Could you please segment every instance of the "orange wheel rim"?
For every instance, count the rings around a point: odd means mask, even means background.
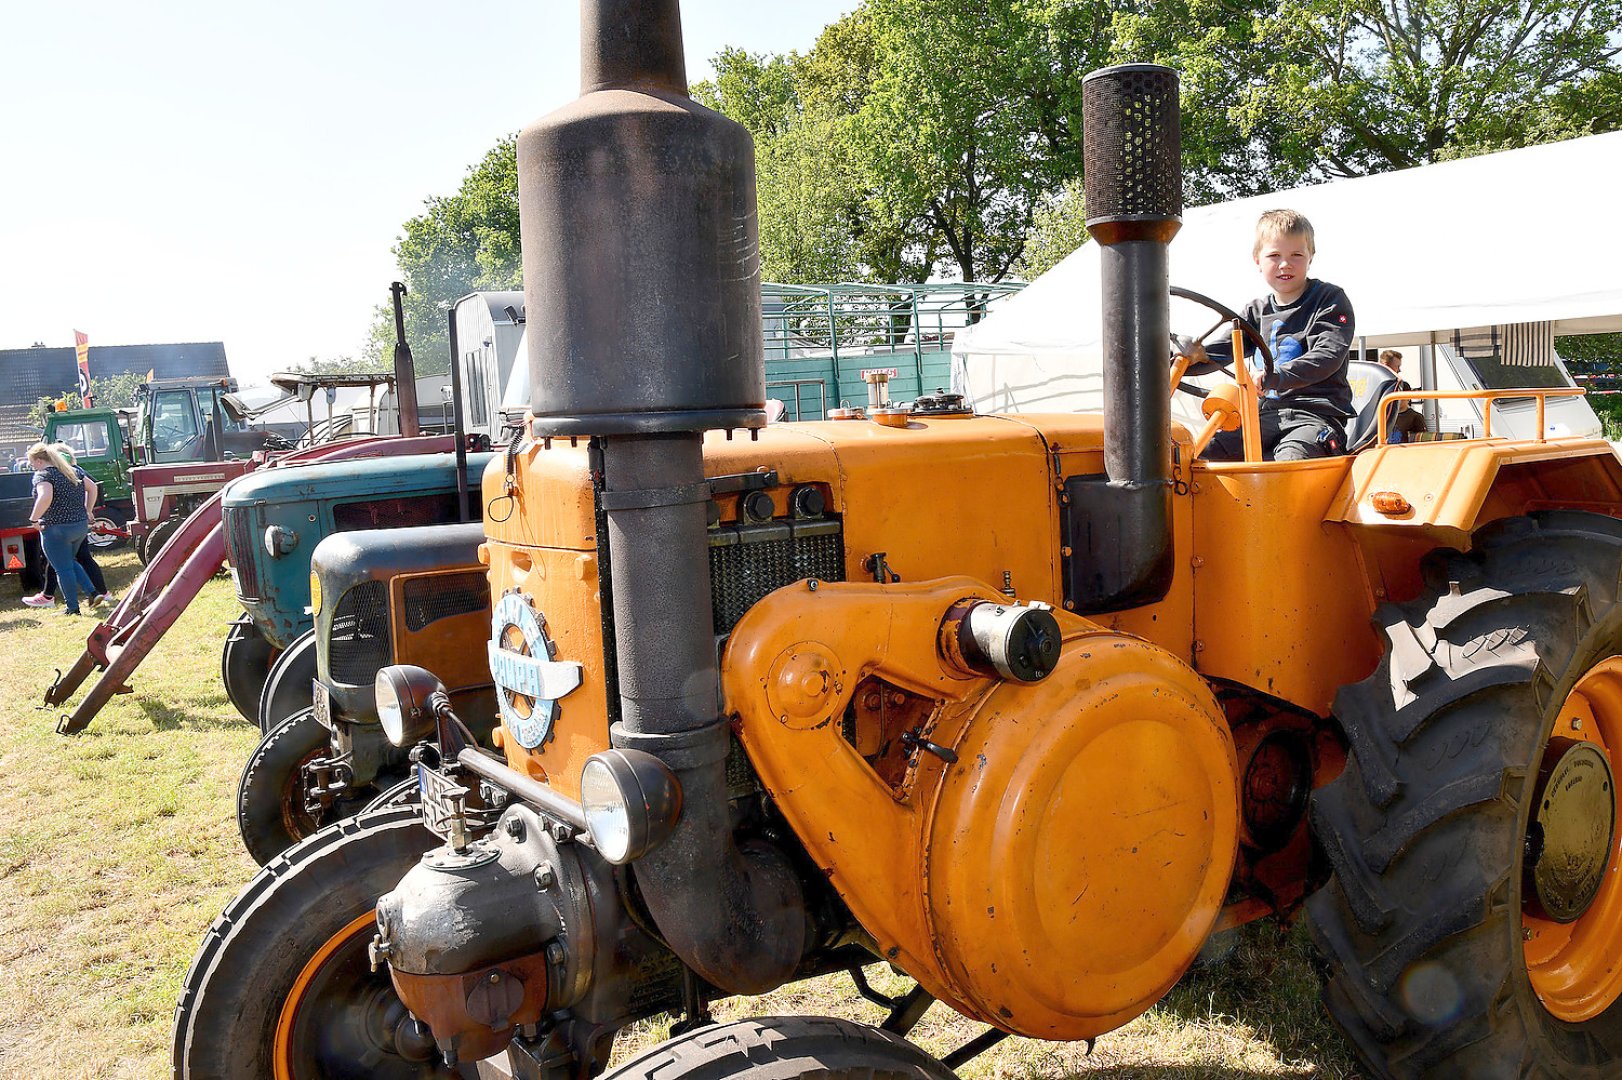
[[[369,911],[357,917],[329,939],[311,958],[300,971],[288,993],[278,1017],[273,1050],[273,1066],[275,1080],[295,1080],[292,1065],[292,1035],[302,1002],[311,983],[334,954],[353,941],[357,934],[365,933],[377,924],[375,912]]]
[[[1622,854],[1622,822],[1613,832],[1602,882],[1586,909],[1575,921],[1562,923],[1543,916],[1531,904],[1522,910],[1523,954],[1531,984],[1546,1009],[1558,1019],[1573,1023],[1587,1021],[1601,1014],[1622,996]],[[1551,735],[1592,745],[1614,764],[1622,747],[1622,657],[1610,657],[1590,669],[1571,692],[1556,717]],[[1615,807],[1615,784],[1610,789]]]

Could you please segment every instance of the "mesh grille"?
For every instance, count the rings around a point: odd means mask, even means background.
[[[378,670],[390,662],[390,645],[386,585],[382,582],[370,581],[361,583],[345,593],[334,612],[328,653],[330,674],[334,681],[350,686],[371,686]]]
[[[458,615],[490,611],[491,601],[485,575],[481,570],[411,579],[405,583],[403,589],[404,617],[407,628],[414,633],[436,621]]]
[[[827,521],[804,525],[771,524],[722,530],[712,536],[710,552],[711,591],[716,633],[728,633],[750,607],[774,590],[807,578],[829,581],[844,581],[843,537],[837,522]]]
[[[1180,219],[1183,203],[1177,74],[1170,69],[1153,65],[1125,65],[1096,72],[1084,80],[1084,173],[1085,219],[1089,229],[1101,222]]]
[[[248,600],[260,600],[261,596],[256,549],[254,544],[251,508],[226,508],[222,511],[226,526],[232,565],[236,571],[236,581],[239,599]]]

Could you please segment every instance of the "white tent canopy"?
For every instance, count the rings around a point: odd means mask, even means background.
[[[1370,348],[1430,343],[1434,335],[1497,326],[1550,323],[1555,335],[1622,331],[1622,273],[1615,265],[1622,243],[1622,215],[1615,214],[1617,176],[1622,175],[1622,131],[1190,209],[1170,249],[1170,281],[1237,308],[1264,289],[1251,257],[1255,220],[1266,209],[1286,206],[1303,212],[1315,226],[1318,251],[1310,274],[1345,288],[1355,313],[1357,335]],[[981,410],[1015,412],[1099,408],[1100,282],[1097,244],[1087,243],[975,327],[960,332],[954,346],[954,383]],[[1179,303],[1173,305],[1173,330],[1185,333],[1203,332],[1215,317]]]

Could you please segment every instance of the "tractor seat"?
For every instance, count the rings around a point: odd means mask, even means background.
[[[1347,453],[1354,453],[1371,444],[1378,435],[1378,404],[1382,396],[1394,389],[1398,381],[1397,375],[1381,364],[1357,360],[1348,362],[1347,375],[1353,398],[1352,405],[1354,416],[1346,423],[1346,437]],[[1388,407],[1388,425],[1395,417],[1397,402],[1392,402]]]

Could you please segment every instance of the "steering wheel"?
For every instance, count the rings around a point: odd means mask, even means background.
[[[1262,358],[1266,377],[1270,379],[1275,371],[1275,362],[1270,347],[1261,333],[1230,308],[1209,297],[1185,288],[1173,286],[1169,290],[1171,295],[1202,306],[1219,315],[1219,320],[1193,340],[1201,344],[1219,330],[1238,325],[1245,340],[1254,346]],[[1209,359],[1203,362],[1190,364],[1184,374],[1198,376],[1220,371],[1232,376],[1233,372],[1225,365]],[[1205,390],[1191,384],[1184,384],[1180,379],[1174,389],[1200,397],[1205,397]]]

